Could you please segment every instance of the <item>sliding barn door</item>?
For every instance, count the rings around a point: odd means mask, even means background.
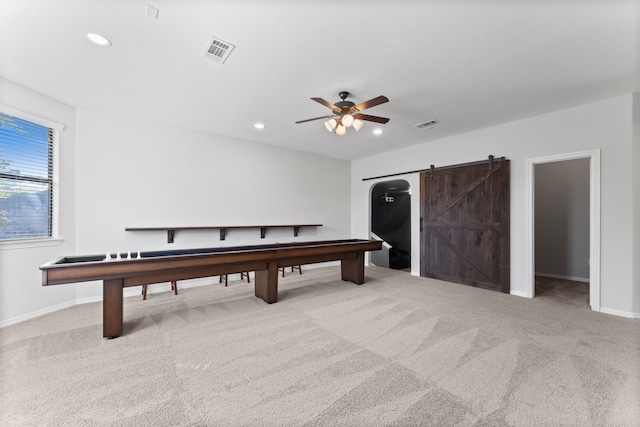
[[[421,276],[434,278],[507,293],[510,293],[510,282],[509,161],[502,159],[435,169],[421,173]]]

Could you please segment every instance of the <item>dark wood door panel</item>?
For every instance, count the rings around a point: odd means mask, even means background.
[[[421,174],[421,275],[508,293],[510,289],[509,252],[509,160],[499,160],[439,169]]]

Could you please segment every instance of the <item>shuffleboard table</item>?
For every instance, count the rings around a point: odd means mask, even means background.
[[[381,241],[351,239],[345,240],[318,241],[230,247],[141,252],[130,259],[116,259],[105,254],[99,255],[62,257],[41,265],[43,286],[103,280],[103,337],[114,338],[123,334],[123,289],[127,287],[251,271],[255,271],[255,295],[268,303],[277,303],[278,291],[278,268],[298,265],[341,260],[341,279],[358,284],[364,283],[364,252],[381,249]]]

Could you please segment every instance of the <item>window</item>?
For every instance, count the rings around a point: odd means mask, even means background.
[[[4,108],[0,110],[0,241],[53,237],[54,233],[54,148],[57,132],[53,127],[10,114]]]

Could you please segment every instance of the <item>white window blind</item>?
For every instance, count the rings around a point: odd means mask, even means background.
[[[50,128],[0,111],[0,241],[51,237],[53,229],[54,148],[55,130]]]

